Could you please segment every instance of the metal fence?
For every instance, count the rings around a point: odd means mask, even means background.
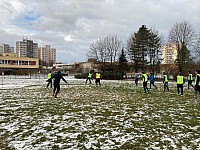
[[[1,78],[8,79],[47,79],[47,74],[32,74],[28,75],[1,75]]]

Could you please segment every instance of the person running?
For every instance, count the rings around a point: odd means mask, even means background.
[[[195,102],[198,102],[199,101],[200,87],[200,70],[197,70],[195,71],[196,75],[195,81],[194,92]]]
[[[177,91],[179,96],[180,91],[181,89],[181,96],[183,96],[183,85],[185,82],[185,80],[182,74],[181,73],[180,71],[177,77]]]
[[[166,90],[166,88],[169,93],[168,81],[168,77],[166,73],[164,71],[163,73],[163,77],[164,89],[164,93]]]
[[[52,77],[51,71],[50,71],[47,76],[48,78],[47,83],[48,81],[47,88],[49,87],[49,84],[51,89],[52,87],[52,81],[51,77]]]
[[[87,84],[88,79],[90,84],[91,84],[91,80],[93,75],[94,74],[90,71],[88,74],[85,84]]]
[[[50,78],[55,80],[54,81],[53,95],[56,99],[57,97],[57,95],[60,91],[60,82],[61,78],[66,84],[67,82],[63,77],[60,71],[59,71]]]
[[[151,85],[153,85],[157,90],[157,88],[154,83],[155,83],[155,80],[154,73],[151,73],[150,76],[150,88],[151,90]]]
[[[191,72],[190,70],[188,73],[188,90],[190,86],[194,87],[192,84],[193,80],[193,76]]]
[[[95,82],[97,87],[98,85],[101,86],[100,80],[102,79],[100,72],[98,71],[95,75]]]
[[[146,74],[143,72],[142,71],[143,84],[144,91],[145,93],[149,93],[149,90],[147,86],[148,78],[147,74]]]

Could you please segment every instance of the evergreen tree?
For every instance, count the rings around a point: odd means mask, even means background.
[[[123,76],[128,69],[128,65],[127,62],[128,62],[125,55],[124,50],[123,48],[119,57],[119,69],[118,70],[123,73]]]
[[[138,32],[134,33],[129,39],[127,44],[129,53],[134,64],[135,72],[138,72],[139,68],[140,69],[144,70],[147,64],[148,65],[155,66],[158,61],[158,56],[160,52],[160,39],[161,39],[156,33],[151,30],[149,30],[145,25],[141,25],[143,26],[139,28]]]
[[[177,49],[178,51],[176,62],[178,66],[180,72],[181,71],[182,72],[185,65],[186,68],[188,64],[192,61],[191,58],[190,52],[187,47],[188,46],[184,45],[184,42],[181,46],[180,44],[181,47]]]
[[[152,29],[150,34],[149,41],[148,56],[149,60],[148,63],[150,66],[152,71],[154,72],[154,68],[159,62],[161,52],[160,47],[161,49],[161,39],[158,35],[157,31],[152,31]]]

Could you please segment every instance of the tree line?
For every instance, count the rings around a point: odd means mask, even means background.
[[[163,38],[161,34],[159,34],[158,30],[154,29],[148,29],[147,25],[142,25],[138,30],[130,35],[125,44],[116,35],[104,37],[105,38],[100,38],[95,41],[90,45],[90,49],[87,54],[88,54],[88,58],[93,58],[97,60],[100,64],[101,68],[103,71],[109,68],[110,71],[118,71],[125,72],[129,69],[127,64],[129,59],[134,65],[134,71],[137,72],[149,68],[152,72],[156,71],[162,60],[161,53],[162,55],[161,49],[163,44]],[[200,64],[200,33],[196,33],[193,27],[190,23],[186,21],[176,22],[171,26],[167,40],[167,43],[172,42],[176,45],[177,53],[177,58],[174,63],[177,65],[179,71],[181,72],[190,64]],[[107,62],[109,62],[109,67],[106,67]],[[190,55],[194,53],[196,55]],[[127,55],[129,56],[127,60]]]

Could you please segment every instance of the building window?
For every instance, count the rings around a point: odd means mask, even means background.
[[[30,65],[36,65],[36,61],[32,61],[31,60]]]

